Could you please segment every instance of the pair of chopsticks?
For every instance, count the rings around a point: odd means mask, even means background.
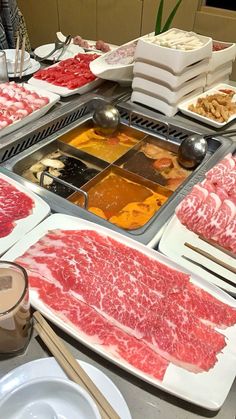
[[[23,66],[24,60],[25,48],[26,36],[23,36],[22,45],[20,51],[20,37],[18,33],[17,35],[16,47],[15,54],[14,73],[14,78],[16,77],[18,64],[19,54],[19,52],[21,52],[20,57],[20,65],[19,76],[20,80],[22,78]]]
[[[120,419],[119,415],[115,412],[113,408],[108,401],[83,369],[76,360],[60,339],[52,329],[42,315],[37,311],[33,314],[35,321],[34,327],[38,334],[60,365],[70,379],[81,386],[87,391],[88,391],[96,403],[100,413],[102,419]]]
[[[185,242],[184,245],[190,249],[203,256],[216,263],[217,264],[233,273],[236,273],[236,268],[235,268],[227,263],[226,263],[207,252],[189,243]]]

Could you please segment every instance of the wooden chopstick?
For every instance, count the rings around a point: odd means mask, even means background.
[[[94,383],[83,369],[69,351],[60,339],[52,329],[44,318],[37,310],[33,315],[36,321],[34,326],[39,335],[55,358],[66,373],[70,379],[82,386],[88,391],[95,401],[99,409],[102,419],[120,419],[119,415],[115,412],[113,408],[107,400]]]
[[[236,268],[228,264],[213,256],[209,253],[199,248],[194,246],[189,243],[185,242],[184,245],[199,254],[200,254],[205,257],[221,266],[226,269],[233,273],[236,273]]]
[[[198,236],[200,240],[205,242],[206,243],[211,244],[209,245],[213,246],[218,249],[222,252],[231,257],[235,259],[236,259],[236,257],[232,252],[232,251],[225,249],[217,243],[214,241],[201,236]]]
[[[19,76],[20,80],[22,78],[23,66],[24,60],[25,48],[26,36],[23,36],[22,46],[21,49],[20,64],[20,69]]]
[[[14,79],[16,76],[18,64],[19,50],[20,38],[18,33],[17,36],[16,46],[15,55],[14,70]]]

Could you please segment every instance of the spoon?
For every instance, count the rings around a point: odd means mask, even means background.
[[[110,135],[114,133],[117,129],[120,123],[120,115],[118,110],[114,105],[110,104],[107,104],[97,109],[96,109],[93,115],[93,121],[96,127],[96,131],[104,135]]]
[[[231,129],[233,130],[214,132],[204,135],[194,134],[189,136],[181,142],[178,151],[178,161],[184,168],[188,169],[192,169],[198,166],[204,158],[206,154],[208,147],[207,139],[212,137],[213,135],[217,135],[236,134],[236,129]]]

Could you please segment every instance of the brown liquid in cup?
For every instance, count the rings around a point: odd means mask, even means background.
[[[6,262],[4,263],[0,263],[0,355],[9,354],[14,354],[23,351],[27,344],[28,343],[31,331],[31,321],[27,273],[15,265],[11,265]]]

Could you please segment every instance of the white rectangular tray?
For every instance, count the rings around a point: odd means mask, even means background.
[[[187,269],[191,270],[197,274],[200,275],[210,282],[230,293],[236,296],[236,275],[201,255],[186,247],[184,244],[186,242],[207,252],[234,267],[236,263],[234,258],[200,239],[196,234],[190,231],[184,226],[183,226],[175,215],[168,224],[161,238],[159,245],[159,251],[169,257],[177,263]],[[183,258],[182,254],[208,268],[214,272],[235,283],[235,287],[223,281],[213,274],[207,272],[202,268]]]
[[[170,117],[175,115],[178,111],[178,104],[172,105],[171,105],[164,100],[160,98],[151,95],[142,91],[134,90],[133,91],[131,97],[131,101],[134,102],[144,105],[163,113],[165,115]],[[203,88],[199,88],[191,92],[187,95],[186,94],[186,98],[190,97],[194,97],[199,94],[203,92]]]
[[[32,92],[35,92],[40,95],[48,98],[49,99],[49,103],[41,108],[37,110],[34,111],[30,114],[18,121],[13,122],[12,124],[5,127],[0,130],[0,138],[3,136],[12,132],[37,119],[38,119],[49,111],[49,110],[60,98],[60,96],[54,93],[49,92],[39,87],[41,86],[35,87],[28,85],[30,84],[25,84],[24,87],[28,90]]]
[[[84,86],[74,89],[69,89],[65,87],[55,85],[39,79],[33,77],[28,80],[28,83],[34,86],[41,88],[59,95],[63,97],[67,97],[72,95],[75,94],[84,94],[94,89],[98,86],[103,82],[103,80],[98,78],[91,82],[84,85]],[[59,64],[55,64],[56,67]]]
[[[203,98],[205,97],[219,92],[219,89],[227,89],[234,90],[236,94],[236,87],[222,83],[221,83],[199,95],[192,97],[193,98],[179,103],[178,108],[182,113],[195,119],[206,124],[219,128],[223,127],[229,123],[236,118],[236,113],[229,118],[228,121],[224,122],[225,123],[220,123],[214,120],[200,115],[196,113],[191,111],[188,109],[189,105],[193,104],[194,106],[197,102],[198,98]],[[234,101],[236,101],[236,97],[234,95]]]
[[[208,71],[212,71],[216,69],[218,67],[228,62],[234,61],[235,60],[236,52],[236,44],[234,43],[225,42],[213,40],[213,44],[216,43],[220,44],[226,47],[228,47],[218,51],[212,51],[212,56],[209,62],[209,66]]]
[[[156,66],[158,65],[151,64],[137,60],[135,61],[134,68],[134,77],[150,78],[158,83],[162,83],[166,85],[173,90],[175,90],[183,86],[184,83],[192,79],[197,76],[206,74],[209,63],[209,59],[205,59],[188,68],[179,75],[176,75],[167,69]]]
[[[144,77],[140,76],[139,77],[135,76],[134,77],[132,85],[132,89],[144,92],[144,93],[153,95],[163,100],[169,104],[175,106],[185,97],[190,94],[194,91],[199,88],[203,90],[206,83],[206,73],[191,80],[187,81],[177,88],[175,89],[169,88],[165,85],[158,81],[153,81],[149,80]]]
[[[204,59],[209,59],[212,55],[212,39],[208,37],[196,34],[192,32],[188,32],[189,34],[193,34],[199,38],[202,42],[202,46],[196,49],[185,51],[178,49],[174,49],[158,45],[153,43],[152,40],[153,37],[148,39],[139,39],[135,53],[135,59],[142,61],[147,61],[155,64],[161,67],[165,67],[175,74],[181,74],[183,70],[187,67],[197,63]],[[186,31],[174,28],[171,28],[166,34],[173,31],[181,33],[186,34]],[[162,36],[163,34],[159,35]]]
[[[16,181],[10,178],[4,174],[0,172],[0,178],[3,179],[31,198],[34,202],[34,206],[32,210],[32,213],[25,218],[17,220],[15,223],[16,224],[14,228],[11,233],[7,236],[0,238],[0,255],[7,251],[12,245],[24,236],[27,232],[31,230],[46,217],[50,212],[50,208],[48,204],[35,194],[25,187]]]
[[[67,333],[86,346],[130,373],[135,375],[141,379],[167,392],[208,409],[215,410],[219,409],[223,403],[229,391],[235,377],[236,369],[236,326],[227,329],[223,332],[227,337],[227,345],[218,357],[218,361],[214,368],[207,372],[195,374],[185,370],[172,364],[168,366],[164,379],[162,382],[147,375],[132,367],[122,360],[114,357],[107,349],[96,344],[91,343],[77,332],[76,328],[62,320],[46,306],[38,297],[37,293],[31,292],[30,296],[32,305],[39,310],[50,320]],[[54,214],[39,225],[12,248],[8,252],[5,256],[6,260],[12,261],[21,256],[32,245],[51,229],[66,228],[67,230],[74,229],[82,230],[87,229],[95,230],[99,233],[107,235],[118,241],[162,262],[173,268],[180,269],[179,265],[157,252],[127,237],[106,228],[87,221],[66,215],[60,214]],[[191,274],[192,281],[197,284],[222,301],[236,308],[236,303],[234,299],[216,287],[206,281],[199,276]],[[189,272],[182,268],[183,271]]]

